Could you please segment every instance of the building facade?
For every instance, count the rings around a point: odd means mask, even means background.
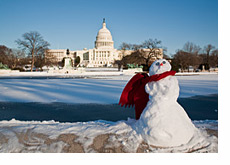
[[[69,57],[72,59],[73,65],[74,67],[75,60],[78,55],[80,58],[80,66],[91,67],[109,67],[113,66],[115,61],[117,60],[121,60],[123,56],[129,55],[134,51],[130,50],[126,50],[125,52],[122,50],[118,50],[114,48],[114,42],[110,31],[108,30],[106,26],[105,19],[103,19],[103,22],[102,27],[98,32],[96,38],[95,45],[93,49],[86,49],[86,48],[82,50],[70,51],[69,55],[66,54],[66,50],[64,49],[49,49],[46,53],[46,58],[51,58],[56,57],[56,58],[60,63],[65,57]],[[163,50],[161,49],[156,50],[161,52],[159,53],[158,53],[156,58],[159,59],[163,58]]]

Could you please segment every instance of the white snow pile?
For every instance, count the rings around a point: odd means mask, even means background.
[[[141,135],[136,132],[133,128],[135,127],[136,120],[132,119],[128,119],[127,121],[112,122],[102,121],[82,122],[72,123],[63,123],[52,121],[45,121],[41,122],[37,121],[20,121],[13,119],[9,121],[0,121],[0,152],[6,153],[13,152],[43,152],[47,153],[52,152],[65,152],[65,148],[71,145],[68,141],[72,140],[70,138],[66,140],[60,138],[66,135],[75,135],[72,141],[82,146],[82,151],[89,153],[99,152],[96,147],[92,147],[95,143],[95,139],[101,135],[109,135],[107,141],[100,144],[105,148],[121,148],[120,152],[129,152],[127,153],[138,152],[142,145],[145,149],[141,152],[162,152],[166,153],[171,152],[218,152],[217,138],[208,134],[204,128],[207,125],[196,120],[196,124],[203,128],[199,129],[201,138],[195,136],[185,144],[173,147],[165,147],[149,145],[144,140]]]

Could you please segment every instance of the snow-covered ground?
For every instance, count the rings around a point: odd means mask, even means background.
[[[15,102],[42,102],[46,103],[53,102],[78,103],[92,103],[109,104],[118,103],[121,94],[124,87],[132,75],[114,75],[110,76],[99,76],[91,78],[81,79],[62,79],[64,78],[56,79],[0,79],[0,101]],[[176,76],[179,81],[180,91],[179,97],[188,97],[196,95],[201,95],[218,94],[218,74],[209,74],[207,75],[180,76]]]
[[[135,121],[132,119],[125,121],[114,122],[100,121],[84,122],[70,123],[62,123],[51,121],[45,121],[41,122],[35,121],[31,121],[27,122],[23,121],[18,121],[13,119],[9,121],[0,121],[0,152],[88,152],[129,152],[129,153],[136,152],[211,152],[217,152],[217,136],[211,136],[207,133],[205,128],[209,128],[211,124],[216,125],[216,121],[209,121],[208,127],[206,122],[200,121],[194,122],[197,127],[199,127],[202,134],[205,138],[201,140],[193,139],[186,144],[175,147],[158,147],[149,145],[143,141],[140,135],[137,134],[132,127]]]
[[[157,147],[146,144],[143,140],[132,128],[133,124],[136,120],[130,119],[126,121],[111,122],[105,121],[78,122],[74,123],[61,123],[57,121],[20,121],[13,119],[9,121],[0,121],[0,152],[218,152],[217,137],[210,134],[210,130],[215,132],[217,129],[217,121],[192,121],[199,129],[205,138],[204,140],[197,143],[194,139],[184,145],[173,147]],[[118,103],[120,95],[125,85],[132,75],[99,75],[97,76],[93,75],[84,79],[69,79],[58,78],[52,79],[24,79],[26,78],[10,79],[0,79],[0,102],[42,102],[46,103],[53,102],[76,103],[92,103],[109,104]],[[206,74],[204,75],[182,76],[176,76],[179,81],[180,91],[180,97],[188,97],[196,95],[218,94],[218,74]]]

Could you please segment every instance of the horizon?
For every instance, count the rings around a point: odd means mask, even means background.
[[[44,39],[51,44],[50,49],[60,49],[81,50],[85,48],[89,49],[93,49],[97,33],[102,27],[103,18],[105,18],[107,27],[110,31],[112,35],[115,49],[118,49],[122,42],[133,44],[140,44],[149,38],[161,40],[162,46],[167,48],[167,55],[171,56],[175,53],[177,49],[182,49],[186,42],[191,42],[201,47],[211,44],[218,48],[218,0],[198,0],[188,1],[178,0],[172,1],[168,0],[156,1],[147,0],[139,1],[136,0],[132,1],[110,1],[112,0],[93,1],[89,0],[85,1],[79,0],[80,1],[69,0],[65,1],[61,0],[55,1],[32,1],[26,0],[22,1],[10,0],[12,1],[0,0],[0,19],[2,23],[0,27],[0,45],[4,45],[10,48],[17,48],[16,40],[22,37],[25,32],[36,31],[40,33]]]

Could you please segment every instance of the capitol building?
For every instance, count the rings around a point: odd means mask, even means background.
[[[75,60],[78,56],[80,59],[80,66],[91,67],[110,67],[114,66],[114,62],[117,60],[121,60],[123,56],[129,55],[134,51],[132,50],[126,50],[125,52],[121,50],[118,50],[114,48],[114,42],[110,31],[107,29],[105,19],[103,19],[102,27],[98,32],[96,38],[95,45],[93,49],[88,49],[84,48],[83,50],[77,50],[73,51],[69,50],[69,53],[66,53],[66,49],[49,49],[46,53],[46,58],[51,58],[55,57],[59,63],[60,62],[64,60],[63,59],[67,57],[71,59],[74,67],[74,64]],[[163,50],[159,48],[160,53],[158,53],[157,59],[159,59],[163,58]]]

